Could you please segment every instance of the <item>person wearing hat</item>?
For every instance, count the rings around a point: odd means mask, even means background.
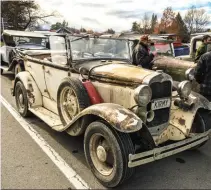
[[[202,43],[199,47],[196,52],[195,58],[195,62],[197,63],[201,56],[205,53],[206,53],[206,47],[208,42],[211,41],[211,37],[208,35],[204,35],[202,39]]]
[[[142,35],[138,43],[133,50],[132,58],[133,60],[133,64],[139,66],[140,66],[147,69],[152,69],[153,65],[152,61],[154,58],[154,54],[150,53],[149,52],[149,48],[148,43],[149,45],[149,39],[147,35],[144,35],[143,37]]]

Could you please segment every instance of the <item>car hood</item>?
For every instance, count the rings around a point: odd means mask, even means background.
[[[139,84],[143,82],[144,78],[156,72],[153,71],[144,69],[140,67],[138,67],[122,61],[108,61],[103,63],[100,61],[94,61],[90,63],[88,63],[80,64],[80,67],[87,69],[85,70],[89,70],[91,69],[90,73],[92,77],[97,78],[100,80],[102,79],[109,81],[114,81],[118,83],[139,83]]]
[[[174,57],[160,56],[159,56],[155,59],[154,64],[155,66],[159,68],[170,68],[187,69],[192,68],[196,66],[196,64],[194,64],[194,62],[182,60],[173,58]]]

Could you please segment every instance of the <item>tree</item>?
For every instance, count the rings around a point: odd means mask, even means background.
[[[56,12],[55,11],[49,14],[46,14],[42,13],[40,8],[38,4],[33,1],[21,0],[19,1],[1,1],[2,18],[6,20],[8,25],[9,30],[10,29],[19,30],[24,30],[31,27],[35,26],[39,22],[41,21],[47,23],[45,19],[52,16],[56,16]]]
[[[166,29],[171,26],[175,18],[175,14],[172,9],[171,7],[167,7],[163,12],[163,14],[161,20],[160,27],[160,31],[166,33]]]
[[[180,14],[181,13],[178,13],[175,19],[177,26],[177,32],[176,32],[177,34],[183,42],[187,42],[189,41],[189,37],[188,30]]]
[[[130,30],[135,31],[139,32],[140,30],[140,25],[135,21],[134,23],[133,21],[132,28],[132,29]]]
[[[115,34],[115,31],[111,28],[112,29],[108,29],[106,32],[106,33],[111,34]]]
[[[86,29],[85,28],[82,28],[81,27],[80,32],[85,33],[86,31]]]
[[[153,33],[158,22],[157,17],[157,15],[153,13],[152,15],[151,22],[151,33]]]
[[[142,33],[144,33],[145,34],[151,32],[149,31],[150,29],[150,19],[147,13],[145,13],[141,21],[140,27],[141,26],[140,28]]]
[[[192,5],[185,15],[184,20],[185,23],[187,27],[190,34],[196,32],[203,32],[205,27],[209,24],[210,18],[204,9],[196,9],[196,7]]]
[[[51,25],[51,30],[59,30],[57,29],[68,27],[68,21],[67,23],[64,19],[62,23],[58,22],[56,22],[56,23]]]

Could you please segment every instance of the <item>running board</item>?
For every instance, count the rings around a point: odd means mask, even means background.
[[[57,131],[63,131],[64,127],[58,115],[48,110],[43,107],[38,107],[36,108],[29,108],[30,111],[35,115],[45,122],[47,124],[53,129]]]

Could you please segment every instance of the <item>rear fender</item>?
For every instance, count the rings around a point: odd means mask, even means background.
[[[71,135],[76,136],[83,133],[88,125],[92,122],[96,120],[102,120],[106,122],[111,126],[118,131],[125,133],[131,133],[139,131],[142,127],[144,125],[142,120],[139,117],[129,110],[119,105],[111,103],[102,103],[100,104],[96,104],[89,107],[85,109],[76,116],[68,125],[64,127],[63,131],[65,130]],[[81,121],[80,125],[73,125],[78,122],[75,121]]]
[[[21,81],[23,84],[27,92],[28,101],[29,103],[29,107],[43,106],[42,105],[42,96],[40,91],[36,83],[31,75],[28,71],[22,71],[24,72],[20,72],[16,75],[12,91],[12,95],[15,96],[15,88],[18,81]]]

